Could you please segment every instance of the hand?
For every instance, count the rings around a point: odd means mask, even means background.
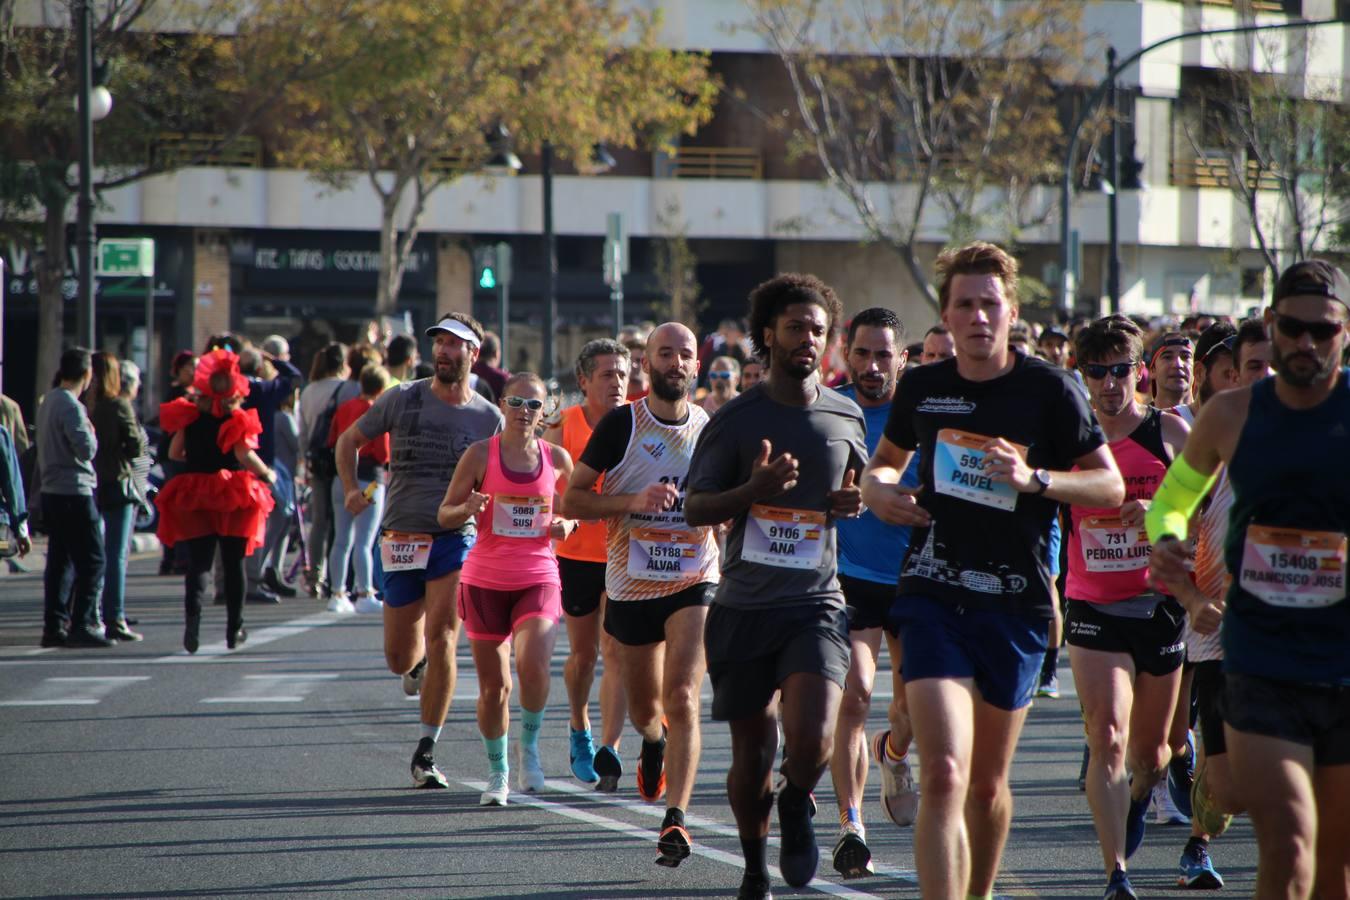
[[[1034,471],[1012,445],[1002,437],[988,441],[984,448],[986,454],[984,462],[985,471],[993,482],[1010,484],[1016,491],[1023,493],[1034,493],[1040,490],[1041,485],[1034,475]]]
[[[1205,635],[1214,634],[1219,630],[1226,605],[1225,601],[1221,599],[1216,602],[1207,600],[1201,604],[1188,605],[1187,611],[1190,616],[1192,629],[1198,634]]]
[[[762,500],[790,490],[797,485],[799,466],[797,460],[787,452],[771,459],[772,445],[767,439],[762,441],[761,453],[753,463],[749,483],[755,500]]]
[[[264,480],[270,485],[275,485],[277,481],[277,475],[275,470],[270,468],[265,471]]]
[[[873,502],[869,507],[878,518],[889,524],[902,526],[923,527],[931,524],[931,517],[928,512],[917,504],[918,488],[908,488],[898,484],[892,485],[876,485],[877,502]]]
[[[635,513],[648,513],[661,512],[672,508],[679,499],[679,490],[673,483],[661,482],[649,485],[641,491],[633,495],[629,505],[629,511]]]
[[[477,517],[487,507],[490,502],[490,495],[473,490],[472,489],[464,502],[464,505],[467,515],[471,518]]]
[[[863,504],[861,489],[855,485],[855,470],[849,468],[845,473],[842,484],[840,489],[828,493],[827,498],[830,503],[830,515],[836,518],[853,518],[862,514]]]
[[[1138,499],[1125,502],[1120,509],[1120,517],[1123,524],[1132,527],[1143,527],[1145,517],[1150,501],[1145,499]]]
[[[21,558],[27,555],[32,549],[32,545],[31,538],[26,534],[19,534],[17,540],[19,551],[19,555]]]
[[[1187,582],[1189,577],[1186,565],[1189,558],[1185,545],[1174,537],[1167,535],[1154,546],[1150,557],[1149,568],[1150,577],[1155,584],[1160,584],[1173,593],[1177,593],[1176,585]]]
[[[550,525],[550,537],[557,540],[565,540],[575,531],[577,524],[575,520],[567,519],[554,518]]]
[[[353,516],[358,516],[371,506],[371,502],[365,497],[364,492],[361,488],[357,487],[345,492],[344,497],[344,506]]]

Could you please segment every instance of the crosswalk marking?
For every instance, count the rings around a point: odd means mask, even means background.
[[[210,704],[262,703],[301,703],[321,683],[333,681],[340,677],[339,673],[301,673],[287,674],[245,675],[235,694],[204,698],[199,702]]]
[[[136,682],[148,681],[150,676],[98,676],[94,677],[58,677],[46,678],[43,682],[17,698],[0,701],[0,706],[51,706],[96,705],[104,698],[115,691]]]

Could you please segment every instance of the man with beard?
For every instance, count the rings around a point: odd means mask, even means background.
[[[1235,366],[1238,371],[1238,382],[1240,386],[1248,386],[1263,378],[1274,374],[1271,364],[1271,339],[1264,321],[1259,318],[1250,318],[1241,322],[1237,330],[1234,347]]]
[[[883,633],[890,654],[893,691],[888,717],[891,728],[875,736],[874,751],[882,772],[882,808],[895,825],[911,825],[917,810],[918,796],[907,755],[912,735],[904,700],[899,642],[893,634],[884,631],[886,616],[894,597],[900,561],[908,548],[909,528],[885,524],[867,510],[858,518],[838,521],[839,580],[847,607],[852,652],[835,734],[831,770],[842,825],[834,850],[834,868],[847,878],[860,877],[872,871],[861,812],[869,761],[865,729]],[[906,362],[904,325],[892,311],[881,307],[864,310],[852,318],[847,335],[845,360],[851,381],[836,391],[860,405],[866,424],[866,444],[869,452],[875,449],[883,434],[899,375]],[[916,455],[901,481],[910,488],[919,485],[919,461]]]
[[[385,391],[368,411],[340,436],[336,448],[337,469],[343,485],[345,507],[356,517],[370,504],[355,478],[359,448],[387,432],[390,436],[390,474],[380,542],[384,595],[384,650],[389,670],[404,677],[404,690],[411,695],[420,691],[421,736],[411,763],[413,783],[420,788],[446,788],[449,784],[434,764],[433,751],[448,711],[455,680],[454,653],[459,627],[456,599],[460,570],[476,535],[472,519],[459,529],[447,531],[438,525],[437,512],[460,456],[472,443],[491,437],[503,428],[502,412],[469,387],[469,373],[483,338],[483,327],[468,314],[450,313],[425,332],[433,340],[435,369],[433,377],[404,383]]]
[[[1205,401],[1220,391],[1236,387],[1238,383],[1238,372],[1235,359],[1236,327],[1228,321],[1220,321],[1213,324],[1200,335],[1195,346],[1196,385],[1193,399],[1185,405],[1185,412],[1179,407],[1171,410],[1191,423]]]
[[[1146,359],[1155,406],[1159,409],[1174,410],[1189,424],[1192,418],[1190,410],[1184,407],[1191,398],[1194,358],[1194,344],[1191,338],[1184,333],[1170,332],[1157,338]]]
[[[1225,464],[1233,495],[1223,558],[1231,577],[1222,611],[1225,733],[1231,774],[1255,826],[1259,851],[1256,897],[1345,897],[1350,853],[1343,826],[1350,801],[1350,644],[1350,607],[1346,594],[1347,535],[1350,531],[1350,479],[1344,468],[1350,456],[1350,370],[1340,367],[1350,309],[1350,283],[1339,269],[1319,260],[1290,265],[1277,281],[1265,321],[1270,333],[1276,377],[1215,395],[1202,410],[1182,454],[1172,464],[1146,518],[1153,550],[1152,575],[1167,585],[1187,579],[1185,540],[1191,516]]]
[[[730,723],[733,756],[726,784],[745,861],[740,898],[771,897],[766,857],[773,792],[770,775],[778,751],[780,722],[785,739],[784,783],[778,795],[781,873],[790,886],[802,887],[814,877],[820,858],[811,819],[815,811],[811,793],[828,763],[850,652],[847,612],[837,577],[836,519],[860,515],[862,503],[855,479],[865,461],[864,419],[857,404],[820,384],[819,367],[843,311],[833,290],[810,274],[783,274],[758,286],[750,295],[750,334],[757,356],[767,360],[767,380],[728,403],[705,429],[690,470],[687,514],[690,524],[708,526],[731,521],[721,585],[708,617],[704,638],[713,690],[713,719]]]
[[[630,718],[643,742],[637,766],[637,788],[642,799],[653,804],[666,797],[666,813],[660,829],[657,864],[673,868],[691,854],[691,840],[685,821],[700,752],[700,686],[705,670],[702,636],[706,608],[719,578],[717,541],[713,528],[694,526],[686,520],[684,506],[691,457],[709,416],[687,398],[698,371],[697,338],[684,324],[666,323],[649,334],[641,367],[651,382],[647,396],[612,411],[599,421],[578,462],[564,497],[564,507],[571,518],[606,520],[607,548],[605,630],[617,641]],[[604,478],[600,494],[593,490],[602,473]]]

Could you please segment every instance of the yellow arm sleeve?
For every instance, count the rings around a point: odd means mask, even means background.
[[[1184,541],[1187,536],[1189,520],[1218,478],[1217,472],[1207,475],[1200,472],[1190,465],[1183,454],[1179,454],[1173,462],[1153,498],[1145,518],[1145,523],[1150,541],[1155,544],[1168,535]]]

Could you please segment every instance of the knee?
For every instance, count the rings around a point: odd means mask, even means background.
[[[1261,866],[1281,875],[1282,880],[1305,883],[1311,886],[1315,852],[1311,836],[1289,828],[1278,828],[1258,835],[1258,848]]]
[[[1173,755],[1170,745],[1164,741],[1160,744],[1137,744],[1132,742],[1129,749],[1131,767],[1134,771],[1157,774],[1165,770]]]
[[[870,708],[871,691],[872,685],[863,683],[861,679],[854,680],[851,676],[846,685],[840,701],[839,716],[839,721],[856,722],[861,722],[865,720]]]
[[[823,730],[817,721],[804,727],[790,727],[785,721],[784,726],[784,736],[790,765],[799,763],[815,768],[825,765],[833,754],[833,733]]]
[[[1119,723],[1107,718],[1089,724],[1087,732],[1091,753],[1110,769],[1124,765],[1127,738],[1126,733]]]
[[[546,658],[542,660],[517,660],[516,667],[517,675],[521,682],[533,685],[539,685],[546,684],[550,678],[550,661]]]
[[[636,697],[629,695],[627,699],[630,719],[637,730],[643,731],[659,723],[661,712],[660,706],[654,696],[646,696]]]
[[[507,706],[511,692],[511,682],[494,679],[490,680],[480,681],[479,696],[480,703],[490,708],[498,709]]]
[[[1010,789],[1006,780],[999,777],[981,777],[971,779],[968,794],[968,802],[975,805],[976,809],[988,809],[1001,807],[1010,796]]]
[[[395,647],[386,647],[385,653],[387,666],[392,673],[399,675],[408,674],[421,659],[421,655],[411,648]]]
[[[925,757],[920,768],[921,789],[925,798],[931,802],[961,802],[966,795],[969,779],[956,758],[945,754],[932,758]]]
[[[676,718],[687,722],[692,721],[697,717],[700,699],[697,686],[686,683],[679,683],[665,687],[663,698],[664,711],[668,718]]]
[[[566,665],[574,677],[592,677],[597,665],[597,648],[593,645],[582,644],[572,644]]]

